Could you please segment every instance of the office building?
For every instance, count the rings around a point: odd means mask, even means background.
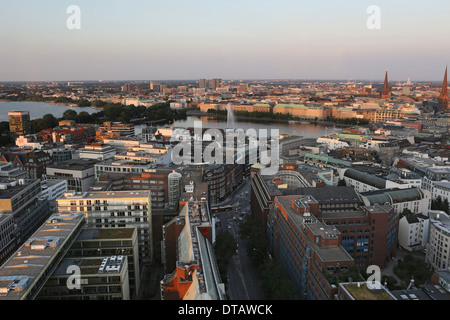
[[[84,228],[79,235],[70,248],[67,253],[66,258],[78,259],[85,258],[100,258],[116,256],[123,256],[127,258],[130,293],[130,298],[134,299],[139,292],[140,284],[140,275],[139,254],[137,236],[138,232],[136,228]]]
[[[0,211],[12,214],[19,231],[21,243],[30,237],[50,215],[48,199],[39,198],[41,191],[41,181],[38,179],[33,180],[27,179],[21,179],[17,181],[6,182],[0,183]]]
[[[0,266],[17,250],[20,245],[20,238],[18,233],[19,231],[15,225],[14,220],[13,214],[0,212]]]
[[[354,260],[342,246],[342,234],[334,227],[321,222],[311,213],[311,209],[318,207],[318,203],[310,196],[277,196],[274,200],[274,205],[268,220],[268,237],[272,255],[275,259],[279,261],[290,281],[294,283],[300,298],[310,300],[332,300],[337,292],[337,287],[331,279],[335,273],[354,265]],[[328,271],[327,275],[323,272],[324,268]]]
[[[31,132],[31,124],[30,115],[29,111],[11,111],[13,112],[8,112],[10,133],[11,132],[17,136],[30,134]]]
[[[63,259],[56,269],[49,278],[35,300],[130,300],[130,293],[127,256],[107,256],[103,258],[77,258],[79,259],[67,258]],[[72,278],[72,274],[66,271],[75,268],[80,271],[79,287]]]
[[[71,212],[81,212],[86,218],[87,227],[94,228],[128,228],[135,227],[138,231],[139,257],[141,262],[151,263],[153,256],[153,230],[151,204],[151,193],[149,190],[143,191],[95,191],[66,193],[63,197],[56,200],[58,213]]]
[[[95,182],[95,170],[94,165],[99,161],[92,159],[72,159],[65,161],[47,166],[46,171],[46,176],[48,180],[56,179],[58,180],[63,179],[67,181],[67,189],[72,190],[76,192],[84,192],[88,190]]]
[[[53,215],[44,222],[32,236],[28,238],[24,244],[0,267],[0,300],[33,300],[37,297],[47,281],[64,257],[66,251],[71,245],[82,229],[84,225],[84,219],[82,215],[78,213],[64,215]],[[67,274],[70,271],[65,270]]]
[[[94,143],[89,145],[85,145],[83,149],[82,147],[79,152],[79,158],[82,159],[93,159],[98,160],[100,161],[110,159],[115,157],[116,151],[114,147],[106,144],[100,143]]]

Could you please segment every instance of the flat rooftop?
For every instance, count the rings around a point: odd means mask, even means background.
[[[80,268],[81,276],[94,275],[105,275],[117,274],[121,273],[124,266],[127,261],[127,256],[108,256],[110,257],[96,258],[84,258],[80,259],[74,258],[68,258],[64,259],[55,271],[53,275],[56,276],[71,276],[67,272],[69,266],[77,266]]]
[[[66,193],[56,201],[62,200],[75,199],[73,200],[86,199],[110,199],[143,198],[149,198],[150,194],[150,190],[138,190],[134,191],[134,190],[130,191],[94,191]]]
[[[97,240],[104,240],[121,239],[125,239],[132,238],[136,228],[104,228],[100,229],[90,228],[84,228],[81,232],[76,241]]]
[[[284,197],[277,197],[278,202],[284,209],[294,223],[296,224],[298,232],[303,232],[303,224],[306,224],[310,230],[317,234],[323,234],[325,238],[329,238],[328,235],[336,234],[340,233],[332,227],[319,222],[313,215],[305,216],[297,213],[292,207],[292,200],[300,198],[297,196],[286,196]],[[323,261],[353,261],[353,259],[342,246],[323,246],[319,244],[315,244],[311,239],[309,246],[313,248]]]
[[[28,188],[36,182],[37,180],[25,179],[22,185],[17,180],[17,184],[13,185],[10,184],[12,183],[8,183],[8,185],[6,189],[0,189],[0,199],[10,199],[17,195]]]
[[[67,160],[57,164],[48,165],[47,168],[51,168],[69,170],[84,170],[93,167],[98,161],[99,160],[89,159],[70,159],[72,160]]]
[[[353,283],[340,283],[339,285],[352,299],[357,300],[397,300],[385,287],[380,285],[380,289],[369,289],[366,282],[361,282],[358,287],[358,283],[351,282]]]
[[[53,261],[65,243],[70,240],[74,240],[71,236],[76,228],[84,221],[84,216],[78,212],[73,214],[55,215],[51,216],[4,264],[0,269],[0,280],[2,284],[0,288],[0,300],[17,300],[26,299],[29,290],[31,290],[47,268],[51,267],[51,263],[58,263],[58,261]]]

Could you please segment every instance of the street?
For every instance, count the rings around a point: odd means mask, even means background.
[[[238,187],[228,199],[220,204],[221,206],[228,205],[233,205],[233,211],[217,213],[215,217],[221,220],[223,232],[228,232],[232,234],[236,240],[238,248],[236,252],[229,264],[228,271],[228,282],[226,285],[227,295],[230,300],[259,300],[263,299],[256,273],[247,254],[247,239],[242,239],[239,235],[239,224],[246,217],[242,214],[250,215],[250,184],[249,180],[244,180],[240,187]]]

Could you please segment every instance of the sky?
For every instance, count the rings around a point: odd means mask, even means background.
[[[0,81],[139,80],[194,80],[202,78],[221,78],[226,80],[271,79],[357,80],[383,81],[386,68],[392,81],[442,81],[445,68],[450,59],[450,0],[392,0],[388,1],[376,0],[183,0],[19,0],[9,1],[1,0],[0,5]],[[74,16],[66,10],[72,4],[80,8],[80,29],[69,29],[66,22]],[[371,4],[379,7],[379,29],[368,29],[367,21],[374,21],[374,12],[366,11]]]

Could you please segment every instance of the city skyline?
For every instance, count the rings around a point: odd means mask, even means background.
[[[0,35],[6,49],[0,52],[1,81],[111,81],[194,79],[213,78],[251,80],[282,79],[329,80],[352,80],[383,81],[382,70],[389,69],[389,81],[442,81],[443,71],[448,64],[450,45],[442,40],[448,36],[445,13],[450,9],[450,4],[439,1],[422,2],[412,1],[402,3],[351,1],[337,4],[330,1],[312,4],[286,0],[280,1],[233,1],[210,3],[206,1],[183,2],[175,1],[161,3],[153,1],[136,1],[128,2],[114,1],[90,3],[86,1],[60,1],[4,3],[0,5],[1,27]],[[66,11],[69,6],[74,4],[80,7],[81,30],[69,30],[65,24],[70,15]],[[366,12],[370,5],[379,5],[381,29],[370,30],[367,26],[367,20],[371,14]]]

